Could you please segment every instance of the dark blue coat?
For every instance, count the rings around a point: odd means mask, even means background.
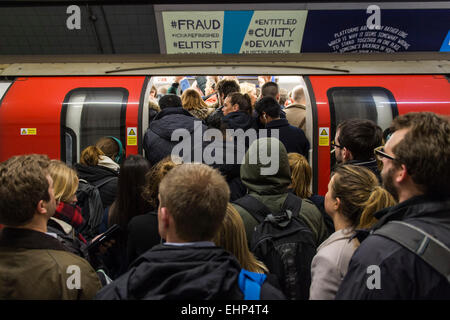
[[[268,131],[268,136],[272,136],[271,132],[275,129],[279,129],[279,139],[285,147],[288,153],[293,152],[301,154],[308,160],[308,153],[310,145],[303,130],[293,126],[288,123],[287,119],[283,119],[279,118],[281,119],[274,120],[268,123],[266,127],[270,133]]]
[[[351,259],[347,273],[341,284],[335,299],[396,299],[410,300],[415,299],[450,299],[450,285],[449,281],[414,253],[394,241],[378,235],[368,235],[368,232],[358,232],[357,237],[362,242]],[[436,238],[447,246],[450,246],[450,198],[444,199],[434,199],[424,196],[417,196],[390,208],[385,209],[375,214],[380,220],[372,229],[376,229],[390,221],[395,220],[404,221],[421,229]],[[374,273],[366,271],[371,264],[380,267],[380,289],[368,289],[367,282]]]
[[[183,128],[189,131],[191,135],[194,131],[195,120],[197,124],[201,124],[201,122],[187,111],[178,107],[165,108],[157,114],[151,123],[144,137],[144,147],[146,154],[146,158],[150,161],[151,165],[154,165],[167,156],[171,154],[173,147],[181,141],[171,141],[172,134],[177,129]],[[203,130],[205,130],[207,126],[202,125]]]

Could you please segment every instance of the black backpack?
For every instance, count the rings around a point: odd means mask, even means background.
[[[313,234],[307,225],[300,219],[299,214],[302,202],[301,198],[289,193],[280,213],[273,213],[262,203],[251,195],[247,195],[235,201],[234,202],[249,212],[258,222],[250,241],[250,249],[260,261],[264,262],[268,268],[270,273],[274,274],[278,277],[282,289],[288,299],[295,300],[308,299],[311,280],[311,263],[313,258],[316,253],[316,247]]]
[[[101,180],[94,185],[90,183],[83,179],[79,179],[79,185],[78,189],[76,193],[77,199],[77,205],[81,207],[81,212],[83,217],[86,222],[85,227],[80,232],[86,240],[90,240],[99,234],[99,227],[102,221],[104,211],[102,202],[99,191],[99,188],[114,179],[117,179],[117,177],[108,177]]]

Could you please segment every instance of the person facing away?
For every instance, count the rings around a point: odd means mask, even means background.
[[[182,103],[181,98],[176,95],[169,94],[160,98],[159,103],[161,110],[154,118],[144,136],[144,141],[143,145],[145,152],[145,157],[149,160],[151,165],[154,165],[167,156],[171,154],[173,147],[179,143],[179,141],[172,141],[172,136],[175,130],[180,129],[185,129],[192,135],[196,125],[201,125],[204,131],[207,126],[202,125],[200,121],[192,115],[186,110],[182,108]]]
[[[376,125],[373,121],[364,119],[348,119],[340,123],[336,130],[335,138],[332,144],[335,153],[336,161],[339,164],[343,163],[363,166],[371,170],[381,182],[380,172],[372,150],[382,145],[382,131],[380,127]]]
[[[272,138],[261,138],[253,142],[246,154],[243,162],[241,165],[241,180],[248,190],[248,194],[260,201],[273,212],[280,212],[287,198],[289,192],[288,188],[291,183],[291,177],[287,153],[285,147],[278,139]],[[301,202],[300,219],[307,225],[312,232],[317,246],[329,236],[321,213],[311,201],[304,199],[296,198]],[[257,220],[245,209],[234,202],[233,205],[240,214],[244,222],[247,238],[251,239],[255,228],[258,224]],[[267,150],[267,155],[271,160],[269,164],[263,162],[259,148],[262,150]],[[261,169],[268,167],[272,166],[273,172],[265,172]]]
[[[310,300],[330,300],[334,299],[340,284],[347,272],[348,265],[353,254],[359,244],[358,240],[354,237],[356,228],[369,228],[377,221],[373,214],[381,209],[395,205],[395,200],[389,192],[380,186],[376,177],[369,169],[352,165],[341,165],[336,168],[332,174],[325,198],[325,209],[333,220],[336,231],[320,245],[313,259],[311,267],[311,277]]]
[[[223,111],[224,106],[224,102],[228,95],[235,92],[240,93],[240,87],[238,83],[234,80],[228,80],[224,79],[219,81],[215,87],[217,92],[218,102],[219,107],[210,114],[206,119],[206,123],[209,128],[213,128],[220,129],[223,117],[224,117]]]
[[[102,152],[101,149],[95,146],[88,146],[81,152],[80,163],[75,164],[74,168],[77,172],[79,179],[82,179],[93,185],[100,185],[99,192],[103,208],[104,209],[112,204],[116,196],[119,171],[120,166]],[[101,185],[105,180],[105,184]]]
[[[190,114],[197,118],[204,121],[210,112],[207,104],[203,100],[200,94],[197,90],[193,89],[188,89],[183,92],[181,97],[183,109],[187,110]]]
[[[450,124],[448,119],[430,112],[404,114],[394,119],[392,125],[393,133],[383,148],[376,148],[377,157],[384,163],[381,175],[384,187],[398,200],[398,204],[375,213],[375,217],[379,220],[369,232],[360,231],[357,235],[361,244],[351,259],[347,274],[343,280],[335,299],[450,299],[449,267],[450,263],[449,251],[450,239]],[[411,239],[416,244],[420,251],[412,250]]]
[[[276,100],[271,97],[265,97],[256,102],[255,109],[259,120],[268,130],[268,136],[271,136],[274,132],[278,132],[278,138],[284,145],[288,153],[289,152],[295,152],[301,154],[307,158],[308,156],[310,144],[303,130],[290,125],[287,119],[280,119],[280,108]]]
[[[145,185],[143,186],[142,197],[149,205],[149,210],[144,214],[133,217],[129,222],[127,231],[128,235],[127,248],[127,259],[130,264],[139,256],[156,245],[161,244],[161,238],[158,231],[158,218],[157,211],[159,204],[158,195],[160,183],[167,173],[178,165],[172,159],[170,155],[153,166],[145,176]]]
[[[121,165],[118,187],[117,197],[110,207],[105,210],[102,225],[99,231],[104,232],[110,227],[117,224],[122,231],[117,239],[115,239],[115,244],[104,256],[103,260],[108,270],[108,274],[114,279],[124,273],[128,269],[127,252],[127,229],[129,221],[135,216],[142,215],[150,210],[150,206],[141,195],[145,184],[145,176],[151,167],[149,162],[142,155],[129,155]]]
[[[286,114],[287,119],[290,124],[305,131],[306,131],[306,100],[303,86],[299,85],[292,89],[291,95],[293,102],[287,106],[286,106],[284,110]]]
[[[291,171],[291,184],[289,187],[290,191],[299,197],[303,199],[307,199],[314,203],[319,210],[322,214],[327,230],[330,235],[335,231],[332,219],[330,217],[325,211],[324,204],[324,196],[313,194],[310,189],[312,180],[312,169],[307,160],[303,155],[296,153],[288,153],[288,158],[289,164]]]
[[[203,164],[182,164],[173,169],[165,176],[160,185],[159,190],[158,225],[160,235],[166,242],[153,248],[142,255],[134,262],[129,271],[112,283],[101,290],[97,295],[97,299],[178,299],[243,299],[243,294],[239,287],[238,280],[241,268],[236,258],[222,248],[215,246],[212,241],[224,218],[229,197],[229,190],[225,180],[218,171]],[[274,288],[261,286],[261,296],[270,299],[281,297],[281,293]]]
[[[53,181],[48,170],[50,162],[47,156],[33,154],[13,157],[0,164],[0,219],[0,223],[5,225],[0,234],[0,299],[36,299],[43,300],[74,299],[91,299],[101,287],[101,283],[95,272],[87,261],[70,252],[54,237],[47,234],[47,221],[53,216],[57,204],[54,196]]]

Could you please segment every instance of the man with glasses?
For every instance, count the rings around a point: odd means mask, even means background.
[[[393,194],[398,201],[398,205],[379,211],[374,215],[380,220],[369,232],[360,231],[357,236],[361,243],[351,260],[347,274],[342,283],[336,297],[338,299],[450,299],[450,124],[448,119],[429,112],[405,114],[395,119],[392,126],[394,132],[384,147],[375,149],[375,153],[383,165],[381,175],[384,187]]]
[[[373,153],[374,149],[382,144],[382,131],[380,127],[376,125],[373,121],[364,119],[348,119],[340,123],[337,128],[335,138],[331,145],[334,149],[336,160],[338,164],[345,163],[359,166],[363,166],[371,170],[378,178],[380,182],[381,180],[380,174],[376,160]]]

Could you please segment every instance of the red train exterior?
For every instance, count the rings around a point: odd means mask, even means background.
[[[143,153],[142,142],[146,127],[145,123],[146,111],[144,107],[148,93],[150,76],[83,76],[81,77],[21,77],[15,79],[3,95],[0,106],[0,162],[14,155],[30,153],[42,153],[70,163],[77,159],[76,155],[89,140],[77,136],[76,130],[89,132],[90,140],[99,135],[114,135],[121,139],[127,154]],[[415,111],[431,111],[436,113],[450,115],[450,84],[447,76],[437,75],[353,75],[337,76],[320,75],[304,77],[311,105],[311,128],[309,136],[312,148],[311,163],[314,169],[313,191],[325,195],[332,161],[330,154],[330,143],[333,139],[337,122],[346,117],[347,110],[352,111],[347,115],[364,114],[366,107],[350,101],[354,97],[370,96],[371,115],[386,122],[397,115]],[[97,116],[97,123],[102,129],[95,133],[95,122],[82,127],[90,121],[89,114],[82,115],[77,108],[81,106],[86,109],[88,103],[91,114],[98,104],[103,113]],[[75,130],[64,121],[73,114],[80,115],[80,125],[75,124]],[[109,118],[112,112],[117,112],[117,124]],[[105,97],[110,92],[117,97],[117,102]],[[113,126],[117,126],[115,133],[107,131]],[[102,106],[106,103],[112,111]],[[69,153],[72,160],[68,161]],[[349,106],[353,103],[353,109]]]

